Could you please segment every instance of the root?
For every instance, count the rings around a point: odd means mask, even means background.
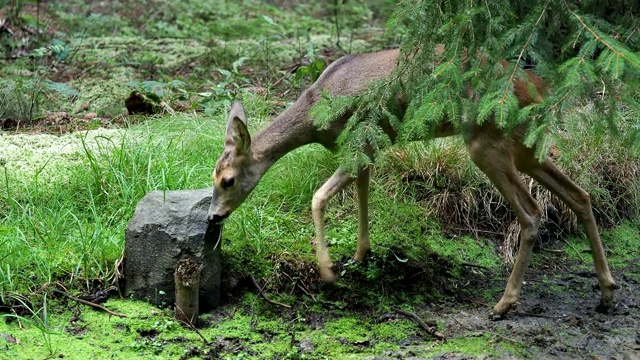
[[[422,328],[430,335],[440,340],[445,340],[445,336],[437,331],[436,327],[431,327],[425,323],[422,319],[415,314],[392,306],[391,310],[395,311],[395,312],[404,316],[416,323]]]

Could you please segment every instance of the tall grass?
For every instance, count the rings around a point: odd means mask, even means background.
[[[104,135],[81,134],[78,139],[79,150],[73,161],[49,161],[37,172],[27,172],[6,166],[0,189],[0,208],[3,216],[0,222],[0,293],[28,291],[47,283],[62,282],[65,286],[91,288],[93,278],[106,282],[113,275],[114,267],[124,248],[124,230],[134,211],[138,201],[151,190],[192,189],[210,187],[211,171],[224,143],[225,117],[208,118],[189,116],[151,119],[144,124]],[[309,147],[288,155],[271,169],[249,199],[233,217],[224,232],[229,253],[244,254],[250,247],[258,254],[281,252],[292,248],[286,243],[293,239],[310,253],[307,240],[311,240],[312,228],[306,220],[313,192],[323,178],[329,176],[334,170],[328,152],[320,147]],[[270,105],[257,99],[249,99],[246,104],[249,114],[263,114]],[[250,127],[254,133],[269,120],[250,116]]]
[[[209,186],[210,172],[214,158],[214,143],[221,144],[219,135],[211,142],[211,136],[224,127],[220,122],[188,117],[151,121],[148,126],[141,126],[103,136],[89,137],[85,134],[77,140],[81,146],[77,155],[78,161],[58,163],[52,160],[43,167],[53,169],[45,179],[39,176],[42,172],[26,173],[5,168],[0,197],[0,208],[3,216],[0,222],[0,259],[3,259],[0,274],[0,291],[23,291],[32,286],[57,281],[73,286],[89,279],[107,279],[112,272],[115,261],[121,256],[125,229],[139,199],[151,190],[197,188]]]
[[[509,261],[513,261],[520,231],[515,214],[510,206],[488,180],[471,161],[461,138],[447,138],[424,143],[416,143],[404,148],[390,150],[382,168],[377,170],[384,174],[378,176],[387,179],[385,187],[389,193],[406,197],[419,202],[426,210],[426,215],[437,219],[447,234],[467,234],[492,238],[498,241],[501,251]],[[629,221],[637,221],[640,217],[640,154],[625,146],[618,137],[607,132],[604,120],[593,115],[590,104],[576,108],[574,113],[553,129],[556,141],[550,155],[557,165],[572,179],[590,194],[596,219],[602,229],[608,229]],[[543,215],[542,232],[552,238],[579,234],[580,228],[575,214],[547,190],[523,174],[522,180],[545,211]],[[623,133],[627,130],[624,126],[636,126],[633,124],[622,124],[619,131]]]

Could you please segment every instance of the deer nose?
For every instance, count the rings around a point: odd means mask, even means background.
[[[208,217],[209,222],[215,224],[219,224],[230,215],[229,214],[228,212],[226,213],[221,215],[217,214],[210,214]]]

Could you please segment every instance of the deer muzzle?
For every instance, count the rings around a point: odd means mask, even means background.
[[[217,214],[209,213],[208,215],[208,219],[209,223],[214,224],[219,224],[223,222],[229,215],[228,211],[227,213],[223,214]]]

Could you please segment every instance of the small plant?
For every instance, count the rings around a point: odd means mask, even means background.
[[[130,81],[124,84],[143,94],[149,98],[159,103],[163,101],[170,101],[174,92],[184,93],[184,87],[186,87],[185,83],[179,80],[173,80],[167,83],[156,81],[144,81],[140,82]]]
[[[41,104],[52,94],[58,94],[69,97],[78,95],[80,93],[67,84],[48,80],[50,68],[44,64],[45,60],[53,55],[57,59],[65,57],[68,50],[63,43],[56,44],[36,49],[31,52],[29,58],[19,59],[17,63],[19,69],[17,76],[0,80],[0,94],[4,98],[0,103],[0,118],[13,118],[18,124],[24,120],[30,123],[41,114]]]
[[[39,309],[35,309],[29,304],[27,300],[20,296],[12,296],[12,299],[19,303],[26,310],[31,313],[31,316],[26,317],[15,314],[3,314],[2,317],[7,318],[13,318],[18,319],[21,323],[28,324],[39,330],[43,338],[45,346],[50,356],[54,356],[57,350],[57,345],[52,340],[52,335],[61,335],[57,332],[53,331],[48,323],[48,304],[47,293],[44,293],[43,300],[43,306]]]
[[[125,84],[134,89],[125,101],[125,104],[130,114],[151,114],[163,112],[173,113],[174,111],[170,104],[178,100],[186,100],[187,91],[183,88],[187,85],[179,80],[173,80],[167,83],[155,81],[146,81],[138,82],[130,81]]]
[[[307,50],[305,56],[306,61],[307,59],[307,64],[299,67],[296,72],[294,79],[299,85],[304,78],[309,78],[310,82],[314,82],[318,79],[322,72],[325,68],[325,62],[321,60],[316,58],[316,51],[311,42],[309,38],[306,40],[308,41]]]
[[[222,76],[222,78],[217,84],[212,87],[211,91],[207,92],[200,92],[195,94],[202,98],[196,103],[204,109],[204,113],[208,115],[212,115],[218,112],[222,109],[226,109],[230,102],[242,89],[242,85],[247,83],[250,81],[238,70],[248,58],[242,57],[232,63],[232,70],[220,69],[216,69]]]
[[[177,328],[177,324],[176,321],[165,319],[162,321],[157,321],[152,325],[152,329],[153,329],[159,332],[168,331],[169,331],[173,330]]]
[[[270,64],[270,43],[272,40],[275,41],[281,40],[281,36],[270,31],[270,34],[265,35],[261,36],[259,41],[263,44],[265,51],[265,55],[264,60],[268,75],[271,73]],[[268,16],[263,15],[264,20],[273,28],[278,26],[272,18]]]

